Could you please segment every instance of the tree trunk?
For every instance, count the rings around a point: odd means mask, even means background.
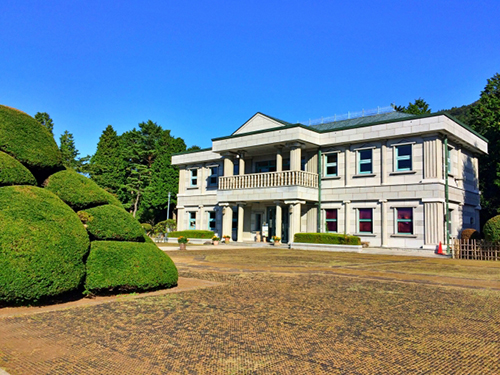
[[[133,215],[134,219],[136,217],[136,213],[138,209],[138,205],[140,197],[140,193],[138,193],[136,197],[136,199],[134,203]]]

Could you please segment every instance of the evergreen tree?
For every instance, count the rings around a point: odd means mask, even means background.
[[[479,101],[471,108],[470,119],[470,126],[479,133],[488,139],[489,143],[488,146],[489,154],[480,157],[479,162],[480,190],[482,191],[481,200],[481,204],[482,208],[481,213],[483,224],[488,219],[500,212],[500,196],[499,192],[500,182],[500,74],[497,73],[491,78],[487,80],[487,84],[481,94]]]
[[[34,117],[39,123],[43,126],[53,135],[53,121],[50,117],[48,113],[44,112],[43,113],[39,112],[37,112]]]
[[[125,181],[126,169],[119,137],[111,125],[108,125],[101,135],[98,143],[96,152],[90,160],[89,171],[90,177],[101,187],[114,194],[118,194]]]
[[[393,105],[393,107],[396,111],[411,114],[417,115],[424,114],[429,114],[431,113],[431,109],[430,109],[428,104],[421,98],[417,99],[415,99],[414,103],[409,103],[407,107],[403,106],[399,106]]]
[[[60,137],[60,145],[59,147],[62,155],[63,165],[68,168],[77,169],[80,164],[77,158],[79,153],[75,146],[73,135],[66,130]]]

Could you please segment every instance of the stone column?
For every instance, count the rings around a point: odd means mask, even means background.
[[[227,155],[225,156],[224,157],[224,177],[233,176],[234,168],[234,163],[232,159],[232,156]]]
[[[276,170],[277,172],[281,172],[283,170],[282,167],[282,150],[281,148],[277,148],[276,161]]]
[[[386,179],[387,165],[387,147],[385,143],[383,143],[381,147],[381,183],[382,185],[386,183],[387,177]]]
[[[240,154],[239,163],[239,175],[244,175],[245,173],[245,162],[244,155],[242,154]]]
[[[185,228],[184,224],[185,220],[185,208],[182,206],[177,206],[178,215],[177,216],[177,230],[180,231],[184,230]]]
[[[381,204],[381,246],[383,247],[387,247],[388,238],[387,217],[387,200],[378,200]]]
[[[276,204],[276,216],[275,220],[276,232],[276,236],[281,238],[282,236],[282,208],[280,204],[282,202],[278,201],[273,202]]]
[[[444,227],[445,223],[444,214],[444,203],[440,201],[428,201],[424,203],[425,243],[427,245],[438,245],[440,241],[444,244],[445,242]]]
[[[203,230],[205,229],[204,226],[204,207],[203,205],[199,205],[199,211],[198,211],[196,227],[198,229]]]
[[[444,164],[443,153],[443,145],[441,139],[428,139],[424,141],[424,155],[423,159],[424,167],[424,179],[440,179],[444,178],[443,175]]]
[[[181,167],[181,168],[179,171],[179,192],[180,194],[184,194],[186,189],[186,171],[185,167]]]
[[[295,233],[300,233],[301,229],[301,205],[302,201],[291,201],[290,204],[291,215],[290,220],[290,230],[289,237],[291,242],[293,242]]]
[[[350,176],[349,171],[350,173],[350,167],[351,151],[347,148],[346,147],[345,154],[345,163],[344,167],[345,167],[344,185],[347,186],[349,182]]]
[[[291,145],[290,158],[290,169],[291,171],[296,170],[301,170],[301,146],[299,143],[295,143]]]
[[[240,202],[238,202],[238,218],[237,237],[237,242],[243,242],[243,234],[244,214],[244,203]]]
[[[344,201],[344,217],[345,221],[344,226],[344,230],[345,234],[350,234],[350,205],[351,201]]]
[[[232,236],[232,220],[233,212],[232,207],[228,204],[230,203],[225,203],[220,205],[223,206],[222,231],[222,236],[227,235]]]

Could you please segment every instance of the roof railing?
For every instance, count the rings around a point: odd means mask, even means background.
[[[354,112],[348,112],[345,114],[337,115],[336,113],[334,116],[326,117],[322,117],[318,119],[310,119],[307,121],[299,122],[300,124],[307,125],[315,125],[334,122],[339,121],[356,118],[388,113],[395,112],[394,106],[390,105],[392,106],[379,107],[372,109],[365,110]]]

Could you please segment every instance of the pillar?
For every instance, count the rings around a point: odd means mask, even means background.
[[[185,167],[182,167],[179,171],[179,193],[181,194],[185,193],[186,187],[185,188],[186,182],[186,171]]]
[[[445,240],[444,229],[445,222],[444,217],[444,203],[439,201],[431,202],[433,201],[424,202],[424,215],[425,245],[438,245],[440,241],[444,243]]]
[[[301,170],[301,145],[298,143],[294,143],[291,148],[290,155],[290,169],[291,171],[296,170]]]
[[[351,215],[350,208],[350,201],[344,201],[344,219],[345,217],[344,230],[345,234],[350,234],[350,213]]]
[[[177,231],[181,231],[185,229],[185,224],[184,226],[185,220],[185,208],[182,206],[177,206],[177,212],[178,210],[177,219]]]
[[[386,165],[387,157],[387,148],[386,144],[383,143],[381,147],[381,184],[385,184],[387,179],[386,175],[387,169],[387,163]]]
[[[350,170],[350,166],[351,152],[350,150],[346,148],[345,153],[345,170],[344,175],[345,173],[344,181],[344,185],[347,186],[350,178],[350,173],[349,175]]]
[[[226,235],[231,236],[232,236],[232,221],[233,211],[231,206],[227,203],[223,205],[223,209],[222,228],[222,236]]]
[[[387,200],[380,200],[381,206],[381,230],[382,228],[381,235],[381,246],[383,247],[387,247],[388,238],[387,221]]]
[[[238,218],[237,237],[237,242],[243,242],[243,234],[244,214],[244,203],[238,203]]]
[[[277,172],[281,172],[283,170],[282,165],[282,149],[280,148],[277,149],[276,160],[276,170]]]
[[[239,175],[244,175],[245,173],[245,158],[244,160],[243,155],[240,155],[239,162]]]
[[[290,242],[293,242],[295,233],[300,233],[301,229],[301,201],[291,201],[290,204],[289,208],[290,212],[290,225],[289,234]]]
[[[206,229],[205,228],[204,225],[204,207],[203,205],[199,205],[199,209],[197,217],[197,221],[196,228],[202,230]]]
[[[234,167],[234,163],[231,156],[225,156],[224,159],[224,177],[233,176]]]
[[[276,231],[276,236],[282,238],[282,208],[280,204],[281,202],[277,201],[279,202],[274,202],[276,205],[276,217],[275,221]]]

